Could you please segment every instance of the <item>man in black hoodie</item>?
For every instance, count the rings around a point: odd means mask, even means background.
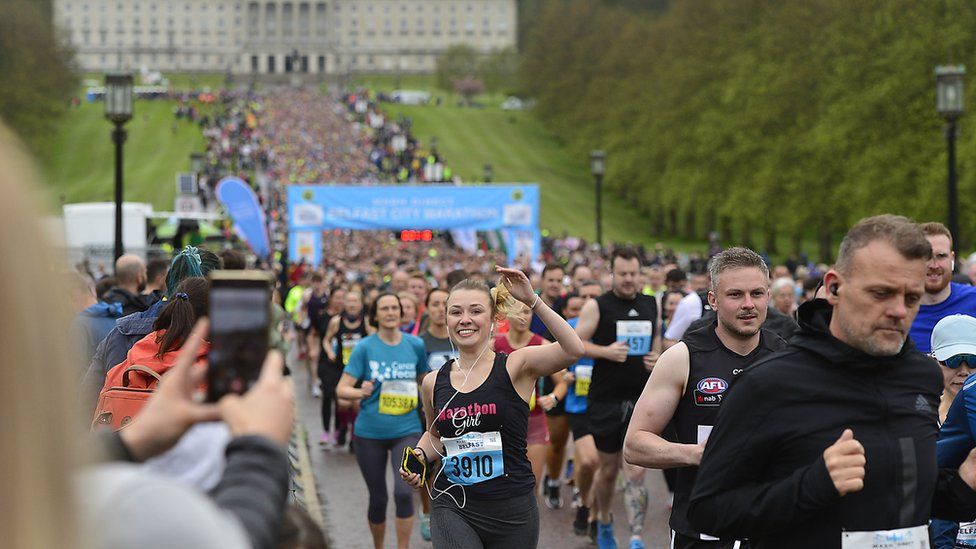
[[[933,516],[954,520],[976,519],[976,451],[956,470],[936,468],[937,410],[943,383],[936,363],[915,350],[907,335],[924,291],[924,279],[931,248],[918,226],[904,217],[885,215],[860,220],[843,238],[835,267],[824,276],[828,299],[806,302],[799,311],[800,329],[786,349],[745,369],[722,405],[716,425],[707,442],[690,503],[689,517],[694,528],[725,538],[750,538],[752,549],[809,548],[824,549],[929,548],[927,522]]]

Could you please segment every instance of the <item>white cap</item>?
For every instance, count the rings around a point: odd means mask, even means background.
[[[931,337],[931,349],[937,360],[943,361],[960,354],[976,354],[976,317],[960,314],[943,317],[933,329]]]

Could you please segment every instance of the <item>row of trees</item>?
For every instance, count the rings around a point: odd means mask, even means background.
[[[847,0],[678,2],[669,7],[659,1],[654,9],[637,9],[630,3],[577,0],[542,0],[526,33],[520,72],[521,88],[538,101],[537,112],[581,156],[598,147],[608,150],[607,185],[648,213],[648,229],[656,234],[680,233],[701,238],[706,230],[720,230],[724,239],[757,244],[771,252],[788,236],[794,249],[817,237],[824,255],[830,255],[831,240],[862,216],[891,211],[923,220],[946,219],[946,149],[935,107],[934,66],[951,60],[974,68],[976,4],[962,0],[851,2]],[[976,236],[976,216],[965,215],[976,207],[975,136],[963,117],[959,145],[961,236],[965,246]]]
[[[53,24],[51,0],[1,0],[0,5],[0,119],[17,133],[35,154],[50,154],[50,137],[61,117],[68,108],[69,98],[76,94],[77,78],[70,70],[71,52],[60,44]]]
[[[439,57],[436,73],[437,86],[445,91],[457,93],[470,101],[474,96],[486,91],[490,93],[510,93],[515,86],[519,65],[518,56],[514,49],[504,49],[483,55],[467,45],[457,45],[449,48]]]

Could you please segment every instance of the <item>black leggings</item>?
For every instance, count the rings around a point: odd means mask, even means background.
[[[380,524],[385,522],[388,497],[386,482],[386,468],[389,453],[389,462],[394,474],[393,489],[397,518],[409,518],[413,516],[413,490],[399,475],[404,448],[415,443],[422,436],[419,432],[397,439],[373,439],[356,436],[355,455],[368,489],[369,499],[367,516],[370,523]]]
[[[436,499],[432,501],[431,520],[431,535],[434,549],[504,549],[515,548],[536,549],[539,537],[539,511],[534,493],[530,492],[525,495],[502,500],[458,500],[466,506],[461,510],[447,494],[438,495]]]
[[[322,351],[322,356],[319,361],[318,368],[318,375],[321,382],[322,397],[321,398],[321,409],[323,430],[329,432],[334,409],[336,405],[335,391],[342,374],[342,370],[324,356],[326,351]]]

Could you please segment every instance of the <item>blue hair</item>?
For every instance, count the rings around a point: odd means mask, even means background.
[[[166,279],[167,296],[173,296],[180,284],[186,279],[192,277],[203,277],[205,274],[202,269],[201,265],[202,261],[198,249],[189,245],[173,258]]]

